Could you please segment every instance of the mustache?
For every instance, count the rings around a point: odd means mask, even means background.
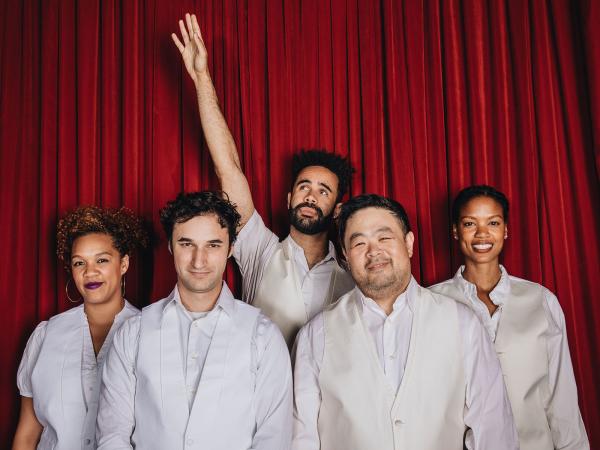
[[[319,217],[323,217],[324,215],[323,211],[318,207],[315,205],[306,202],[299,204],[293,208],[294,213],[296,213],[302,208],[310,208],[316,211]]]

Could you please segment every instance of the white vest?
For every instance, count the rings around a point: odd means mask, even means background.
[[[309,318],[292,257],[291,243],[284,241],[278,244],[266,267],[252,304],[262,310],[279,328],[289,348],[293,346],[296,335],[302,326],[307,323]],[[324,303],[324,307],[333,302],[353,287],[354,283],[348,273],[336,263],[332,272],[328,292]]]
[[[546,337],[548,325],[543,306],[543,289],[542,285],[510,276],[510,291],[502,310],[495,342],[495,348],[499,358],[517,430],[521,450],[554,450],[550,428],[544,407],[546,400],[550,398],[548,375],[548,359]],[[452,279],[431,287],[434,291],[451,297],[470,307],[472,307],[461,288]]]
[[[96,448],[95,435],[99,390],[102,367],[98,365],[96,387],[89,397],[89,404],[87,410],[83,393],[81,374],[81,368],[83,348],[83,336],[87,324],[83,316],[83,304],[53,317],[48,321],[42,346],[31,376],[35,415],[44,428],[37,449],[71,450],[76,449],[88,450]],[[104,345],[111,345],[109,341]]]
[[[385,377],[371,336],[364,326],[357,304],[360,300],[358,289],[351,291],[323,313],[325,340],[324,356],[319,378],[322,399],[318,420],[318,427],[322,450],[462,450],[466,428],[463,418],[466,384],[462,359],[461,340],[456,302],[445,297],[433,294],[419,286],[416,294],[410,345],[403,379],[396,393]]]
[[[255,380],[252,366],[251,343],[259,313],[258,309],[236,300],[233,317],[221,310],[208,352],[191,410],[188,405],[179,331],[179,319],[175,308],[164,308],[173,299],[173,292],[169,297],[144,308],[142,312],[139,346],[136,364],[135,429],[131,440],[135,448],[146,450],[206,449],[206,436],[210,435],[212,444],[210,450],[244,450],[250,448],[256,425],[253,398]],[[223,408],[223,404],[235,404],[237,408]]]

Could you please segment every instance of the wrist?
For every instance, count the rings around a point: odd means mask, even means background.
[[[195,72],[195,80],[196,87],[198,87],[208,82],[212,84],[212,81],[208,69],[203,70]]]

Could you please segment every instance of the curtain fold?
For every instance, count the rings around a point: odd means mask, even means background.
[[[80,204],[130,207],[152,225],[160,238],[158,210],[179,191],[218,187],[198,121],[195,92],[169,34],[178,31],[177,21],[187,10],[198,15],[221,107],[234,136],[258,211],[283,237],[287,224],[286,197],[290,182],[289,164],[293,153],[304,148],[324,148],[349,157],[356,168],[351,193],[374,192],[394,197],[406,206],[417,237],[413,266],[415,278],[427,285],[450,277],[460,261],[460,253],[450,238],[449,206],[452,198],[464,185],[489,183],[506,192],[511,202],[508,239],[503,262],[512,274],[543,283],[557,294],[565,315],[582,410],[592,448],[600,448],[600,307],[593,293],[600,278],[600,3],[595,1],[477,1],[263,0],[147,1],[6,0],[0,3],[0,246],[4,263],[0,275],[0,326],[6,335],[0,355],[0,442],[11,442],[19,408],[14,376],[27,338],[37,323],[70,307],[63,290],[68,277],[55,256],[55,226],[60,215]],[[127,281],[127,296],[141,307],[166,295],[176,279],[163,237],[159,245],[134,260]],[[237,271],[229,266],[226,278],[239,288]]]

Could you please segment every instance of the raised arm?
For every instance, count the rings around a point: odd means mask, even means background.
[[[185,14],[185,22],[180,20],[179,25],[183,43],[174,32],[171,37],[180,52],[187,71],[195,84],[201,123],[203,131],[221,188],[237,206],[238,211],[241,216],[240,229],[248,220],[254,211],[254,207],[248,182],[242,170],[235,143],[219,106],[217,95],[208,70],[207,53],[195,15]]]

